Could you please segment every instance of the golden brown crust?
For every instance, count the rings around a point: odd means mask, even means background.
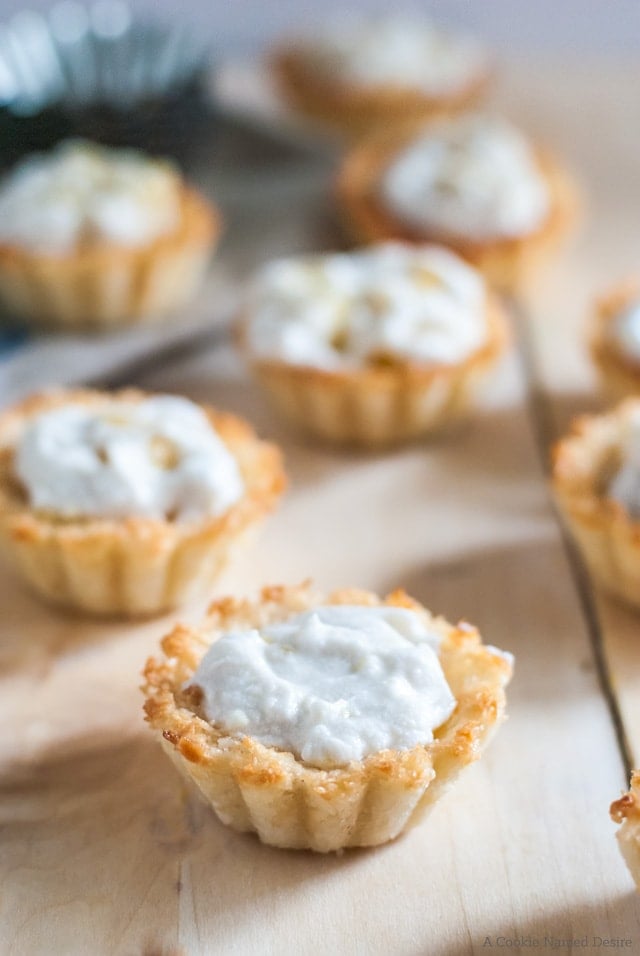
[[[242,533],[273,509],[286,484],[279,451],[275,446],[259,441],[248,424],[234,416],[203,406],[212,424],[237,461],[245,483],[245,495],[222,515],[186,523],[138,517],[119,520],[104,518],[64,520],[32,510],[13,473],[13,449],[22,429],[32,416],[68,403],[98,406],[109,400],[136,402],[146,398],[146,393],[130,388],[112,394],[74,388],[33,395],[0,415],[0,531],[3,543],[32,587],[50,601],[94,613],[128,615],[157,613],[182,603],[188,598],[207,591]]]
[[[623,311],[635,302],[640,301],[640,283],[635,279],[628,279],[619,283],[597,301],[590,343],[592,357],[599,371],[603,383],[609,394],[620,399],[629,395],[640,394],[640,363],[617,348],[610,335],[610,325]]]
[[[638,889],[640,889],[640,771],[635,770],[632,774],[629,792],[625,793],[611,804],[610,813],[612,820],[621,825],[616,835],[621,852]]]
[[[326,597],[314,592],[309,583],[296,587],[271,587],[263,589],[257,602],[224,598],[211,604],[208,618],[198,630],[179,625],[162,641],[163,659],[149,659],[145,669],[145,716],[180,769],[195,782],[221,818],[236,829],[256,831],[264,842],[283,847],[308,848],[325,852],[348,846],[375,845],[389,840],[414,823],[465,765],[477,760],[493,729],[504,716],[504,688],[511,675],[511,665],[502,655],[482,645],[478,631],[466,624],[453,627],[398,590],[382,601],[373,593],[352,589],[339,590]],[[397,605],[415,610],[442,639],[440,660],[458,706],[451,717],[436,732],[434,742],[405,751],[384,751],[332,771],[309,766],[294,755],[269,748],[248,737],[229,737],[198,714],[198,700],[183,689],[212,641],[228,630],[262,626],[321,604]]]
[[[210,252],[221,231],[222,223],[218,210],[193,189],[183,186],[181,194],[181,214],[178,228],[142,247],[130,248],[111,243],[100,242],[89,244],[61,255],[38,253],[14,245],[0,244],[0,293],[8,308],[32,321],[70,327],[112,327],[160,317],[186,302],[201,280]]]
[[[502,306],[490,295],[487,302],[488,335],[485,343],[462,362],[448,365],[437,365],[399,360],[381,366],[371,365],[349,370],[326,370],[282,362],[261,360],[247,352],[247,356],[258,378],[281,411],[295,424],[318,437],[337,443],[373,447],[401,442],[445,427],[463,416],[472,403],[478,383],[504,352],[508,339],[508,327]]]
[[[570,434],[555,445],[552,451],[552,483],[559,508],[582,553],[586,563],[595,578],[610,594],[636,606],[640,606],[640,522],[633,518],[621,504],[606,495],[607,485],[620,464],[620,452],[625,422],[629,414],[640,405],[638,399],[628,399],[610,413],[597,416],[583,416],[574,422]]]
[[[548,217],[539,229],[522,236],[474,241],[458,235],[421,231],[397,218],[378,198],[378,188],[381,177],[400,150],[414,139],[421,127],[409,123],[403,130],[372,137],[353,148],[344,159],[336,180],[336,195],[339,213],[348,234],[356,242],[370,242],[393,239],[415,243],[433,242],[448,246],[478,268],[496,288],[513,292],[526,284],[541,262],[551,254],[577,217],[578,201],[575,185],[563,168],[549,155],[541,150],[537,150],[537,161],[550,193],[551,207]]]
[[[465,85],[446,94],[433,96],[413,87],[402,88],[386,85],[360,87],[332,81],[309,66],[305,50],[289,45],[275,51],[270,60],[271,69],[280,92],[297,111],[311,118],[333,126],[350,136],[359,136],[380,127],[398,123],[428,121],[453,116],[478,104],[485,95],[493,74],[488,68],[470,79]]]

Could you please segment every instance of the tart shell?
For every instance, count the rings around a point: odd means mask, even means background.
[[[621,399],[630,395],[640,395],[640,363],[622,353],[609,338],[609,327],[612,321],[628,306],[640,296],[640,288],[636,280],[629,280],[621,283],[606,296],[600,299],[597,305],[594,325],[590,343],[592,356],[606,390],[614,399]]]
[[[612,820],[620,825],[616,835],[622,855],[635,882],[637,887],[640,891],[640,771],[635,770],[631,777],[630,790],[611,804],[610,813]]]
[[[399,590],[382,601],[370,592],[342,589],[323,599],[306,585],[292,588],[277,587],[265,588],[256,602],[225,599],[213,603],[204,627],[194,630],[180,625],[162,641],[163,660],[149,659],[145,670],[146,718],[179,770],[197,786],[223,823],[243,832],[256,832],[264,843],[280,847],[329,852],[357,846],[371,846],[387,842],[418,821],[464,767],[479,757],[493,731],[504,715],[505,701],[504,687],[512,674],[508,658],[482,644],[478,632],[467,624],[454,627],[431,614]],[[264,625],[321,604],[396,605],[416,611],[442,638],[440,661],[458,705],[450,718],[436,731],[433,743],[403,751],[386,750],[339,768],[328,770],[307,765],[293,754],[266,747],[250,737],[228,737],[200,715],[197,688],[184,688],[211,642],[228,630]]]
[[[378,196],[380,178],[401,149],[414,139],[420,128],[413,125],[394,136],[388,133],[372,137],[355,146],[346,156],[338,173],[335,190],[339,216],[348,235],[355,243],[396,240],[418,243],[431,242],[448,246],[481,271],[493,286],[507,292],[513,292],[527,286],[541,264],[550,257],[567,233],[577,217],[579,203],[576,188],[569,174],[548,154],[539,150],[537,154],[538,164],[550,194],[550,214],[539,229],[521,236],[505,238],[501,237],[473,240],[457,235],[434,231],[424,231],[404,222],[385,206]]]
[[[262,360],[248,353],[248,359],[256,376],[283,415],[306,432],[335,444],[349,444],[373,448],[402,442],[450,426],[465,416],[474,402],[479,385],[504,351],[509,338],[507,321],[502,308],[495,298],[489,297],[487,305],[487,338],[485,343],[462,362],[448,365],[430,365],[416,362],[398,361],[385,365],[333,371],[269,360]]]
[[[187,523],[147,518],[110,519],[94,518],[67,520],[31,509],[13,473],[13,448],[25,423],[34,415],[71,402],[86,405],[104,404],[105,393],[75,390],[33,396],[0,416],[0,537],[6,553],[33,590],[48,601],[64,607],[98,615],[133,616],[158,614],[206,594],[239,542],[275,505],[286,484],[280,454],[276,447],[258,440],[249,425],[237,418],[202,406],[210,421],[238,463],[245,483],[245,495],[221,515]],[[136,390],[125,390],[108,397],[129,402],[141,401],[146,395]]]
[[[304,51],[290,46],[276,51],[271,58],[270,65],[278,89],[292,107],[305,116],[336,128],[350,137],[358,137],[375,129],[399,123],[427,121],[452,117],[477,105],[485,96],[492,77],[491,69],[484,69],[455,90],[439,95],[431,95],[416,88],[388,85],[362,86],[333,82],[321,76],[309,66]]]
[[[156,320],[187,303],[202,281],[211,250],[221,231],[221,219],[216,209],[194,190],[182,188],[180,224],[177,229],[144,246],[131,248],[115,244],[86,245],[63,255],[42,254],[8,244],[0,245],[0,297],[8,310],[32,322],[61,328],[108,329]]]
[[[593,577],[608,593],[633,606],[640,607],[640,521],[634,520],[622,505],[606,495],[606,485],[619,463],[621,435],[625,416],[631,408],[637,406],[638,400],[628,399],[607,415],[585,416],[575,421],[571,433],[554,447],[552,454],[552,482],[558,507]]]

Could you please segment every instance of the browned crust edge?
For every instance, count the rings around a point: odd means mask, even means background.
[[[632,820],[640,824],[640,771],[636,770],[631,774],[630,790],[611,803],[610,808],[610,815],[612,820],[620,825],[626,820]]]
[[[604,385],[611,394],[620,398],[626,395],[640,394],[640,363],[616,348],[609,335],[609,326],[622,311],[640,298],[640,282],[635,278],[629,278],[620,282],[596,301],[589,343],[593,360],[601,376]]]
[[[640,771],[636,770],[631,774],[630,789],[610,805],[610,815],[612,820],[620,825],[616,835],[621,853],[636,884],[637,889],[640,890]]]
[[[607,495],[607,485],[619,465],[623,429],[626,416],[640,405],[640,399],[628,398],[607,414],[581,417],[575,420],[570,433],[552,448],[551,457],[552,468],[551,482],[558,508],[582,555],[596,583],[612,596],[635,608],[640,607],[640,522],[631,515],[623,505]]]
[[[618,528],[623,528],[630,539],[640,544],[640,522],[633,519],[622,505],[605,494],[599,483],[609,460],[619,447],[622,427],[625,418],[631,410],[640,406],[640,399],[629,398],[606,414],[580,416],[573,421],[568,435],[556,442],[551,451],[551,479],[554,490],[564,513],[588,527],[603,529],[610,528],[614,522]]]
[[[237,787],[249,786],[276,797],[298,792],[328,801],[335,795],[351,792],[372,780],[392,781],[402,791],[441,787],[464,766],[478,758],[492,728],[503,718],[505,703],[504,687],[511,677],[511,665],[505,658],[483,644],[476,629],[463,623],[454,628],[441,618],[434,618],[423,606],[398,589],[382,601],[372,592],[343,588],[323,598],[308,582],[296,587],[264,587],[256,601],[223,598],[211,604],[207,619],[198,630],[179,624],[162,642],[163,658],[149,658],[144,671],[145,717],[189,773],[189,764],[199,768],[198,775],[228,776]],[[343,767],[327,770],[307,765],[293,755],[264,746],[250,737],[228,737],[197,714],[185,686],[211,642],[228,630],[265,625],[322,603],[400,606],[412,609],[442,637],[440,660],[458,704],[454,713],[436,732],[434,743],[404,751],[384,751]],[[253,829],[250,824],[238,828]]]

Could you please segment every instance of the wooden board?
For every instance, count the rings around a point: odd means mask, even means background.
[[[632,227],[621,178],[609,174],[602,138],[589,135],[592,128],[615,129],[617,149],[624,153],[634,108],[633,83],[618,75],[536,65],[513,68],[502,96],[518,105],[518,116],[571,155],[605,220],[605,235],[593,227],[528,305],[520,321],[519,346],[503,364],[478,418],[467,428],[434,443],[382,455],[337,454],[295,437],[273,417],[229,350],[220,350],[150,372],[139,384],[187,393],[245,414],[284,448],[292,489],[260,539],[230,570],[219,589],[249,592],[266,582],[295,581],[310,574],[324,588],[350,583],[385,591],[401,584],[436,611],[477,622],[487,640],[517,654],[507,721],[484,759],[466,773],[423,825],[388,847],[328,857],[273,850],[223,827],[182,783],[143,725],[138,674],[170,623],[169,619],[132,626],[87,623],[52,613],[29,598],[7,568],[0,579],[3,635],[0,645],[0,826],[0,952],[22,956],[273,954],[385,954],[455,956],[501,948],[499,938],[533,937],[542,949],[573,936],[632,939],[629,951],[640,951],[640,916],[632,884],[617,851],[607,806],[625,784],[623,758],[598,660],[599,640],[617,681],[613,689],[633,748],[640,746],[633,696],[639,656],[631,640],[636,619],[599,601],[595,620],[581,596],[548,494],[541,446],[566,424],[567,411],[592,402],[590,373],[579,343],[584,305],[596,280],[615,278],[622,241],[610,244],[617,213]],[[325,157],[306,154],[268,155],[239,137],[217,146],[217,169],[201,172],[224,203],[231,226],[221,256],[237,275],[272,254],[335,244],[325,200],[331,169]],[[244,174],[236,158],[241,146],[253,162]],[[188,608],[181,616],[197,621],[201,608]],[[573,106],[588,103],[588,119]]]
[[[512,73],[512,81],[504,92],[507,109],[514,113],[516,104],[526,96],[539,127],[570,160],[579,177],[584,193],[584,224],[573,245],[531,295],[521,315],[521,342],[530,368],[539,437],[544,454],[567,429],[573,416],[603,410],[607,404],[588,353],[587,340],[596,298],[627,277],[639,275],[637,208],[640,201],[640,179],[636,172],[640,149],[640,129],[635,119],[637,108],[635,94],[640,72],[628,64],[610,65],[605,69],[573,63],[569,73],[569,82],[559,83],[556,70],[541,70],[534,64]],[[617,716],[627,763],[640,766],[640,617],[597,592],[584,594],[585,609],[596,650],[602,657],[605,678]]]

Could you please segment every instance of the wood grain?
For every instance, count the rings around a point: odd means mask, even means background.
[[[529,109],[543,120],[560,149],[570,156],[581,179],[586,209],[584,226],[572,248],[541,285],[533,291],[524,309],[523,345],[531,368],[531,386],[537,398],[537,424],[543,452],[566,431],[574,415],[602,411],[608,404],[608,396],[602,393],[586,346],[596,298],[639,270],[637,209],[640,202],[640,180],[635,172],[640,154],[640,129],[637,122],[636,90],[640,72],[625,63],[599,70],[597,83],[589,78],[590,68],[574,65],[567,82],[559,83],[553,70],[542,76],[536,71],[535,82],[521,69],[504,95],[512,110],[525,91],[530,103]],[[637,615],[596,591],[587,597],[586,606],[595,641],[601,645],[604,667],[622,723],[621,731],[630,764],[640,766],[640,620]]]

